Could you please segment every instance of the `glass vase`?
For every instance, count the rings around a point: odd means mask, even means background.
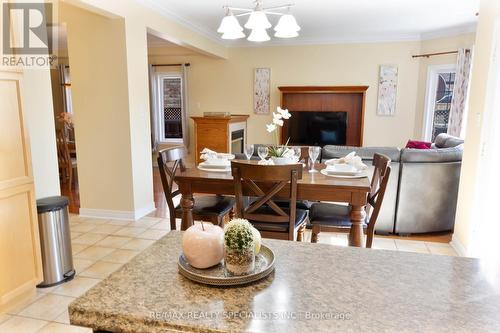
[[[255,266],[255,257],[254,246],[244,250],[236,249],[232,249],[225,247],[224,259],[225,267],[225,271],[227,276],[238,276],[247,275],[253,273]]]

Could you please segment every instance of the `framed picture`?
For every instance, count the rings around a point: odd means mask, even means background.
[[[380,68],[379,79],[378,96],[377,115],[386,116],[392,116],[395,114],[396,104],[397,91],[398,69],[397,65],[381,65]]]
[[[254,72],[254,114],[270,114],[270,68],[256,68]]]

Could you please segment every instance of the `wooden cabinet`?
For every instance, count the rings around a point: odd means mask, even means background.
[[[235,146],[243,146],[246,142],[246,134],[247,128],[246,124],[248,115],[234,115],[230,117],[190,117],[194,120],[195,136],[195,148],[196,164],[200,163],[200,153],[205,147],[215,151],[225,153],[236,153],[241,151],[235,151]]]
[[[43,280],[36,206],[28,135],[22,107],[22,87],[21,82],[22,72],[4,69],[0,68],[0,213],[0,313],[13,303],[34,294],[36,285]]]

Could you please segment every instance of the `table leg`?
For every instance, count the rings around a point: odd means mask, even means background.
[[[193,210],[194,202],[193,196],[190,192],[189,194],[182,194],[181,204],[182,210],[182,215],[181,230],[185,230],[194,224],[193,217],[192,208]]]
[[[363,226],[366,215],[365,211],[364,206],[352,206],[350,217],[351,221],[351,225],[348,242],[348,246],[363,247],[363,241],[364,235],[363,230]]]

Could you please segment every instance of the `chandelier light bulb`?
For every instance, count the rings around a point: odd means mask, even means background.
[[[294,32],[300,31],[301,27],[297,24],[296,20],[293,15],[289,14],[286,14],[282,16],[281,17],[274,29],[276,31],[284,31],[289,32],[296,31]]]
[[[243,38],[246,36],[242,31],[230,31],[223,33],[224,34],[220,37],[223,39],[226,39],[231,40]]]
[[[265,13],[265,12],[258,10],[260,11],[254,11],[251,13],[249,18],[244,27],[248,29],[260,29],[258,30],[266,29],[272,27],[272,26],[267,17]]]
[[[222,33],[224,34],[229,32],[234,33],[239,31],[239,32],[243,31],[243,29],[234,15],[231,14],[227,15],[223,18],[219,27],[216,32]]]
[[[267,29],[252,29],[251,33],[247,39],[247,40],[255,42],[261,42],[268,41],[271,39],[270,38],[266,30]]]

